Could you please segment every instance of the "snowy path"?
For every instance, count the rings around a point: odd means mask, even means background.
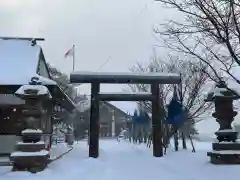
[[[167,155],[163,158],[153,158],[151,149],[146,148],[144,145],[133,145],[126,142],[122,142],[118,143],[114,140],[100,140],[100,159],[92,159],[87,157],[88,153],[86,143],[82,142],[76,145],[73,151],[62,159],[51,164],[49,168],[43,172],[37,174],[33,174],[22,172],[9,173],[9,168],[0,168],[0,179],[13,180],[17,179],[32,180],[38,180],[42,179],[53,180],[77,180],[81,179],[86,180],[131,180],[135,179],[140,180],[153,180],[157,178],[167,180],[212,180],[216,179],[221,180],[225,180],[228,178],[235,178],[239,176],[240,166],[215,166],[208,163],[208,158],[206,155],[206,151],[211,148],[211,144],[207,143],[197,143],[197,153],[192,153],[188,151],[173,152],[169,151]]]

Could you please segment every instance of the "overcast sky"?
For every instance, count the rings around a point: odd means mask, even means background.
[[[111,58],[111,60],[100,70],[105,71],[128,71],[128,68],[134,65],[136,61],[147,61],[152,53],[152,47],[156,42],[153,37],[152,28],[155,24],[160,23],[167,18],[167,13],[165,13],[159,4],[151,0],[122,0],[120,1],[114,0],[41,0],[0,0],[0,17],[1,27],[0,31],[2,36],[25,36],[44,37],[46,40],[43,45],[47,61],[56,66],[63,71],[69,73],[72,69],[72,64],[71,59],[64,59],[64,54],[74,43],[76,46],[76,70],[89,70],[96,71],[103,63],[106,59]]]
[[[152,30],[155,25],[163,22],[168,19],[177,18],[176,12],[162,8],[160,4],[151,0],[0,0],[0,21],[1,25],[0,32],[1,36],[42,37],[46,39],[43,45],[44,53],[47,61],[64,72],[69,74],[72,70],[72,58],[64,59],[64,55],[69,48],[74,44],[76,47],[76,70],[93,71],[116,71],[125,72],[137,62],[135,61],[147,62],[152,54],[154,45],[158,43],[154,37]],[[123,86],[108,86],[102,87],[102,91],[121,91]],[[129,103],[117,103],[123,109],[131,111],[133,109],[133,105]],[[217,128],[216,124],[210,122],[204,129],[211,133]],[[89,86],[81,86],[81,93],[89,93]],[[99,70],[103,63],[110,58],[110,60]],[[158,54],[164,54],[164,51],[158,50]]]
[[[1,25],[0,32],[1,36],[10,36],[43,37],[47,40],[43,44],[44,52],[47,61],[58,68],[62,71],[69,74],[72,70],[72,58],[65,59],[63,54],[74,44],[76,48],[75,56],[76,60],[75,70],[100,71],[128,71],[137,61],[146,62],[148,61],[153,51],[153,46],[157,43],[153,35],[153,26],[162,22],[174,16],[166,10],[162,8],[160,4],[150,0],[52,0],[0,0],[0,19]],[[115,85],[107,85],[102,87],[102,91],[122,91],[123,87]],[[89,93],[89,86],[81,86],[81,93]],[[99,68],[109,59],[107,63],[100,69]]]

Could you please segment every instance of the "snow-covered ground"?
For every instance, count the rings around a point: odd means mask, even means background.
[[[221,180],[236,178],[239,176],[240,166],[236,165],[213,165],[208,162],[208,157],[206,156],[206,152],[211,149],[211,144],[202,142],[195,143],[197,152],[193,154],[189,145],[189,150],[180,150],[178,153],[168,149],[167,155],[162,158],[156,158],[152,157],[152,150],[145,147],[145,145],[133,145],[123,141],[117,144],[116,140],[100,140],[100,158],[96,159],[88,158],[88,150],[86,141],[75,145],[74,149],[71,152],[61,159],[49,165],[49,168],[40,173],[32,174],[25,172],[10,172],[10,167],[0,167],[0,179],[9,180],[15,180],[19,179],[23,180],[38,180],[42,179],[51,180],[77,180],[81,179],[86,180],[142,180],[155,179],[178,180],[212,180],[216,179]]]

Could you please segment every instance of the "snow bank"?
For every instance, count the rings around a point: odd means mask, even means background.
[[[207,152],[212,150],[211,143],[207,143],[195,142],[196,153],[191,153],[191,147],[188,143],[189,150],[183,150],[181,149],[177,152],[168,149],[167,155],[161,158],[154,158],[152,155],[152,149],[145,146],[147,145],[133,145],[126,141],[116,142],[116,140],[100,140],[100,156],[98,159],[88,158],[88,149],[87,142],[83,141],[74,145],[74,149],[68,154],[62,158],[50,164],[48,168],[42,172],[36,174],[32,174],[27,172],[10,172],[10,168],[0,167],[0,179],[13,180],[40,180],[44,179],[51,180],[78,180],[81,178],[88,180],[131,180],[135,179],[139,180],[156,179],[162,178],[168,180],[211,180],[216,179],[220,180],[235,179],[239,177],[240,166],[234,166],[230,165],[218,166],[209,163],[209,157],[207,157]],[[63,144],[57,148],[59,150],[66,145]]]
[[[57,144],[52,146],[51,150],[50,151],[51,159],[53,159],[66,152],[70,149],[67,145],[66,143],[59,143]]]

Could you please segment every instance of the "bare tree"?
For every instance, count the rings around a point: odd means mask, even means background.
[[[66,93],[71,100],[77,104],[79,103],[87,100],[87,97],[82,95],[77,95],[76,90],[73,85],[69,84],[69,79],[67,75],[61,72],[61,71],[54,67],[49,64],[48,63],[48,67],[51,78],[58,83],[58,84],[64,92],[65,93]],[[76,108],[75,110],[70,113],[67,111],[65,111],[62,113],[58,123],[56,126],[56,127],[64,129],[65,127],[65,130],[67,126],[72,125],[74,126],[74,134],[76,138],[82,138],[83,135],[85,131],[87,122],[84,122],[83,118],[82,120],[81,117],[82,113]]]
[[[176,86],[177,93],[181,96],[183,105],[189,113],[188,118],[189,119],[197,121],[201,120],[209,109],[211,105],[206,103],[204,100],[206,95],[206,88],[212,89],[210,86],[206,87],[209,81],[208,77],[205,73],[207,66],[204,66],[200,63],[192,61],[183,60],[177,57],[172,57],[167,61],[162,61],[155,56],[149,65],[145,66],[139,63],[130,70],[137,72],[149,72],[151,68],[149,67],[154,67],[154,71],[158,72],[162,72],[177,73],[181,74],[181,85]],[[169,101],[172,96],[173,90],[173,85],[160,85],[160,95],[162,104],[164,109],[169,102]],[[140,84],[138,85],[130,85],[132,91],[137,92],[149,92],[151,87],[147,84]],[[145,101],[147,102],[139,102],[139,104],[145,108],[149,112],[151,112],[151,102]]]
[[[155,0],[163,3],[163,5],[174,9],[182,14],[182,21],[178,21],[172,20],[165,24],[161,24],[159,29],[155,29],[154,31],[161,36],[168,48],[185,56],[189,56],[194,60],[199,60],[210,68],[212,73],[206,72],[211,79],[215,81],[221,80],[222,76],[227,77],[240,85],[240,81],[237,77],[234,71],[240,64],[239,54],[240,50],[239,48],[240,42],[240,1],[236,0],[223,0],[219,1],[213,0]]]
[[[69,83],[69,79],[66,74],[62,73],[61,71],[54,67],[49,64],[48,63],[48,67],[51,78],[58,83],[58,84],[67,95],[73,100],[74,100],[73,94],[76,94],[76,92],[75,88],[71,85]]]
[[[184,132],[184,135],[188,134],[193,134],[197,133],[196,129],[194,128],[194,124],[199,121],[203,119],[208,111],[211,107],[211,104],[204,102],[206,85],[208,83],[209,79],[205,71],[207,72],[207,66],[202,64],[195,61],[184,60],[177,57],[171,56],[168,61],[161,61],[155,54],[151,62],[146,66],[139,63],[130,70],[137,72],[148,72],[152,69],[157,72],[162,72],[177,73],[181,74],[181,78],[182,80],[181,85],[175,86],[177,91],[188,114],[187,118],[184,125],[181,129],[182,132]],[[166,118],[166,107],[173,94],[174,85],[160,85],[160,99],[163,115],[162,117],[163,123]],[[130,85],[132,91],[137,92],[150,92],[150,86],[145,84],[139,84],[137,85]],[[169,138],[169,134],[173,134],[172,127],[167,125],[168,124],[163,124],[165,134],[164,134],[166,142]],[[139,102],[139,104],[145,108],[149,112],[151,112],[151,102]]]

